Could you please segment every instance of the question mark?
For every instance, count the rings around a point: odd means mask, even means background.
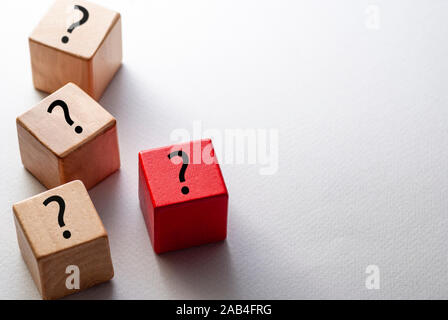
[[[52,202],[56,202],[60,205],[59,206],[58,223],[61,228],[65,226],[64,219],[65,205],[65,201],[59,196],[52,196],[48,198],[42,203],[46,206]],[[70,239],[71,235],[70,231],[67,230],[63,232],[63,237],[66,239]]]
[[[82,12],[83,16],[79,21],[72,24],[67,31],[68,33],[72,33],[74,30],[76,28],[86,23],[89,18],[89,13],[87,9],[79,5],[74,5],[74,9],[80,10]],[[69,38],[67,36],[63,36],[61,40],[64,44],[69,42]]]
[[[179,181],[181,182],[185,182],[185,173],[187,169],[189,162],[189,158],[187,154],[182,151],[174,151],[168,155],[168,158],[171,159],[177,156],[182,158],[183,162],[183,164],[181,170],[179,174]],[[183,186],[181,190],[184,195],[188,194],[189,193],[189,189],[187,186]]]
[[[60,100],[56,100],[50,105],[47,111],[47,112],[51,114],[54,108],[58,106],[60,106],[63,110],[65,119],[67,123],[68,123],[71,127],[74,123],[70,116],[68,107],[66,103],[64,101]],[[80,126],[76,126],[75,128],[75,132],[79,134],[83,132],[83,128]]]

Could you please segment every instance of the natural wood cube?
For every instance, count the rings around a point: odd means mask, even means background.
[[[107,233],[82,181],[74,181],[13,205],[13,210],[19,247],[25,262],[43,299],[56,299],[85,289],[100,283],[110,280],[114,274]],[[72,270],[77,269],[78,279],[70,279]],[[79,287],[76,289],[76,280],[79,280]],[[75,288],[70,285],[75,283]]]
[[[42,91],[51,93],[69,82],[75,83],[95,99],[99,100],[111,80],[122,64],[122,43],[121,20],[120,14],[84,0],[57,0],[29,37],[29,41],[34,87]]]
[[[81,180],[85,185],[89,189],[120,168],[120,161],[116,122],[115,118],[110,114],[88,95],[75,85],[70,83],[43,100],[30,110],[17,118],[17,127],[20,151],[23,164],[41,183],[49,189],[74,180]]]

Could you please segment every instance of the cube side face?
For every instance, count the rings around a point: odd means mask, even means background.
[[[51,94],[63,86],[70,82],[76,84],[90,95],[93,96],[93,85],[91,79],[91,75],[89,61],[69,54],[51,47],[42,44],[30,39],[29,43],[31,59],[33,82],[36,89],[46,92]]]
[[[155,209],[155,214],[156,218],[159,222],[156,227],[155,233],[158,234],[154,248],[157,253],[161,253],[225,240],[227,236],[228,196],[227,193],[223,195],[200,199],[190,202],[182,203],[171,206],[160,207]]]
[[[146,178],[144,172],[142,165],[141,159],[141,155],[139,155],[139,196],[140,206],[151,242],[153,246],[155,251],[157,252],[155,245],[155,230],[154,209],[151,198],[149,190],[147,186]]]
[[[63,183],[75,180],[81,180],[88,190],[116,171],[120,168],[120,160],[118,139],[116,122],[112,127],[100,134],[92,140],[84,144],[61,160],[61,179]]]
[[[16,217],[14,211],[14,220],[17,234],[17,238],[20,251],[23,259],[28,268],[33,279],[39,291],[42,296],[42,286],[41,281],[40,272],[37,260],[32,250],[30,243],[29,243],[21,226]]]
[[[22,162],[25,168],[34,176],[46,187],[50,189],[61,184],[59,168],[59,158],[41,143],[27,130],[17,121],[17,126],[19,146]]]
[[[120,16],[96,53],[92,60],[93,84],[93,99],[99,100],[120,67],[122,63],[122,37],[121,18]]]
[[[57,299],[84,290],[100,283],[106,282],[113,278],[114,274],[108,239],[106,236],[54,254],[39,260],[39,265],[42,277],[42,295],[43,299],[48,300]],[[79,267],[79,289],[73,289],[67,288],[66,282],[72,271],[67,267],[74,266]]]

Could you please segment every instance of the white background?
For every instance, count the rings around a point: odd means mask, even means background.
[[[443,0],[346,0],[334,1],[236,0],[96,1],[118,11],[123,15],[124,64],[100,103],[117,118],[123,169],[89,192],[108,231],[116,276],[112,281],[70,297],[91,299],[274,298],[448,298],[448,89],[448,2]],[[279,171],[271,176],[259,175],[260,165],[221,165],[230,196],[228,241],[157,256],[152,249],[138,204],[137,153],[142,150],[171,144],[170,133],[177,128],[192,130],[194,120],[201,120],[205,129],[275,129],[279,131]],[[32,87],[27,38],[52,1],[22,1],[3,1],[0,23],[1,178],[0,205],[0,299],[40,299],[39,294],[19,253],[11,205],[45,190],[23,167],[20,160],[15,123],[15,118],[46,96]],[[378,265],[381,272],[381,290],[366,290],[366,266]],[[370,21],[368,12],[379,9],[379,30]]]

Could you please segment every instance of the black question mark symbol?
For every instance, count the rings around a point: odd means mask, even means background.
[[[68,33],[72,33],[74,30],[76,28],[86,23],[89,18],[89,13],[87,9],[79,5],[75,5],[74,8],[75,9],[79,10],[83,13],[83,17],[79,21],[72,24],[67,31]],[[69,42],[69,38],[66,36],[65,36],[60,40],[64,43],[68,43]]]
[[[66,103],[64,101],[60,100],[56,100],[50,105],[47,111],[47,112],[51,114],[54,108],[58,106],[60,106],[63,110],[65,119],[67,123],[68,123],[71,127],[74,123],[70,116],[68,107]],[[75,131],[75,132],[79,134],[83,132],[83,128],[80,126],[76,126]]]
[[[52,196],[48,198],[42,203],[46,206],[51,203],[56,201],[59,205],[58,223],[61,228],[65,226],[64,219],[65,206],[65,202],[62,197],[58,196]],[[70,239],[71,235],[70,231],[67,230],[63,232],[63,237],[66,239]]]
[[[171,159],[177,156],[182,158],[183,162],[183,164],[181,170],[179,174],[179,181],[181,182],[185,182],[185,173],[187,169],[189,162],[189,158],[187,154],[185,152],[181,151],[174,151],[168,155],[168,158]],[[184,195],[188,194],[189,193],[189,189],[187,186],[183,186],[181,190]]]

